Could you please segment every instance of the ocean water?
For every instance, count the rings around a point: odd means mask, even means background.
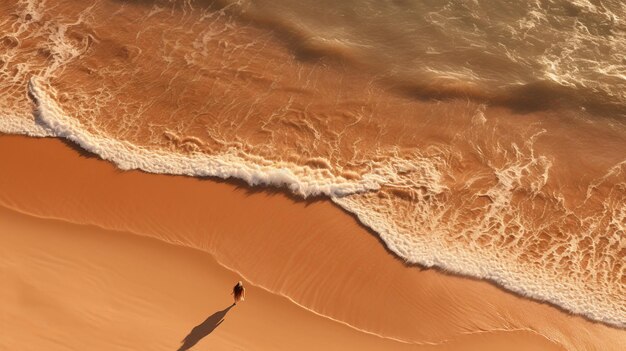
[[[141,169],[147,172],[241,178],[253,186],[282,186],[297,196],[326,196],[378,233],[389,248],[407,261],[492,281],[509,290],[612,325],[626,327],[626,7],[621,1],[377,1],[132,1],[102,0],[93,2],[20,0],[0,3],[0,132],[64,137],[124,169]]]

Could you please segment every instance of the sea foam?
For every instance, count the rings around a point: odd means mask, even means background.
[[[86,150],[114,163],[122,170],[137,169],[153,173],[242,179],[251,186],[260,185],[284,187],[300,197],[324,195],[346,210],[355,214],[362,223],[378,233],[389,249],[407,261],[431,267],[438,267],[450,272],[491,280],[507,289],[525,296],[555,304],[567,310],[600,321],[620,327],[626,326],[626,311],[623,305],[608,298],[590,299],[585,289],[577,289],[575,282],[517,267],[514,262],[505,260],[495,252],[478,252],[448,245],[444,242],[406,232],[375,209],[368,207],[361,194],[378,190],[393,177],[375,173],[362,174],[358,181],[337,176],[331,176],[316,169],[291,163],[284,163],[280,167],[262,166],[250,162],[234,152],[217,155],[195,154],[178,154],[161,150],[150,150],[128,142],[106,137],[103,133],[85,128],[81,123],[64,112],[54,99],[55,91],[34,77],[29,84],[30,93],[37,106],[38,113],[35,121],[14,116],[0,120],[0,130],[9,133],[18,133],[36,136],[50,136],[63,137],[76,143]]]
[[[349,180],[339,176],[330,178],[328,173],[310,167],[287,163],[282,167],[269,167],[251,163],[233,152],[218,155],[194,154],[186,155],[158,150],[149,150],[129,142],[109,138],[100,133],[92,132],[83,127],[79,121],[68,116],[56,102],[43,86],[41,82],[34,78],[29,81],[29,91],[37,105],[38,113],[37,120],[39,127],[29,126],[25,133],[35,136],[52,136],[62,137],[74,142],[86,150],[114,163],[122,170],[138,169],[152,173],[218,177],[223,179],[234,178],[243,180],[252,186],[263,185],[285,187],[295,194],[304,197],[321,195],[334,196],[342,196],[354,193],[379,189],[385,179],[377,174],[363,174],[360,180]],[[16,132],[18,127],[7,123],[7,132]]]

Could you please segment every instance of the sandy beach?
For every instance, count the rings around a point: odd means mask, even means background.
[[[367,334],[315,314],[282,297],[253,286],[247,286],[250,300],[233,307],[227,288],[241,277],[217,264],[209,255],[129,234],[31,217],[2,208],[0,214],[2,221],[2,267],[3,287],[0,291],[2,299],[2,350],[65,350],[69,349],[112,350],[142,349],[147,350],[241,350],[343,350],[355,348],[363,350],[469,350],[500,349],[515,339],[519,350],[529,349],[562,350],[533,333],[520,331],[487,335],[472,335],[461,337],[440,347],[415,346]]]
[[[2,289],[0,349],[12,350],[64,350],[69,349],[120,350],[130,349],[171,350],[197,343],[192,349],[252,350],[304,349],[429,350],[621,350],[626,340],[626,332],[572,315],[552,306],[516,296],[490,283],[408,265],[386,250],[377,237],[328,200],[297,200],[277,190],[252,189],[235,182],[151,174],[135,171],[124,172],[60,139],[41,139],[4,135],[0,137],[0,224]],[[230,289],[237,280],[243,280],[248,289],[246,301],[231,309]],[[180,343],[189,334],[188,344]]]
[[[216,0],[100,0],[93,2],[62,0],[15,0],[0,3],[0,351],[235,350],[625,351],[626,343],[626,7],[619,1],[538,0],[534,1]],[[246,288],[245,302],[233,305],[241,290],[240,280]]]

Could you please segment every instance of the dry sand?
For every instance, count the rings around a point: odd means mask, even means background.
[[[254,190],[229,182],[119,171],[111,164],[80,152],[57,139],[33,139],[15,136],[0,136],[0,272],[3,283],[0,287],[0,349],[13,350],[177,350],[183,338],[191,333],[193,341],[208,333],[193,349],[250,350],[284,349],[469,350],[621,350],[626,343],[626,332],[570,315],[554,307],[516,296],[485,282],[407,266],[385,250],[376,236],[328,201],[298,201],[278,191]],[[225,312],[230,303],[229,288],[242,278],[248,287],[247,301]],[[213,328],[223,313],[224,322]]]

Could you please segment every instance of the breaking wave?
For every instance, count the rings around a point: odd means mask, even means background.
[[[19,132],[39,136],[53,136],[66,138],[124,170],[137,169],[153,173],[242,179],[252,186],[260,185],[286,187],[294,194],[302,197],[324,195],[348,211],[356,214],[362,223],[376,231],[391,250],[409,262],[484,279],[489,279],[510,290],[529,297],[552,303],[570,311],[607,323],[622,327],[626,324],[626,309],[620,294],[590,297],[587,288],[578,286],[577,282],[548,274],[542,270],[533,271],[525,267],[517,269],[496,251],[483,250],[479,255],[470,249],[452,245],[444,237],[412,235],[381,211],[376,201],[370,201],[384,186],[393,186],[393,177],[384,178],[376,174],[364,174],[360,181],[352,181],[339,177],[328,177],[327,173],[304,166],[289,164],[270,166],[251,162],[233,154],[212,155],[198,154],[185,155],[143,148],[128,142],[113,139],[101,134],[88,131],[75,119],[67,115],[59,105],[51,98],[52,92],[36,79],[31,79],[29,91],[37,106],[37,127],[29,126],[19,130],[10,124],[0,124],[4,132]],[[500,207],[510,206],[510,199],[505,198],[518,180],[515,176],[534,164],[548,161],[535,159],[519,165],[519,170],[502,170],[500,185],[510,189],[498,189],[499,194],[491,194],[495,198],[501,197]],[[613,219],[619,230],[624,230],[621,224],[626,217],[626,213],[622,207],[620,216]],[[613,169],[612,174],[624,172],[622,164]],[[514,178],[505,179],[508,174]],[[442,185],[430,184],[438,188]]]

